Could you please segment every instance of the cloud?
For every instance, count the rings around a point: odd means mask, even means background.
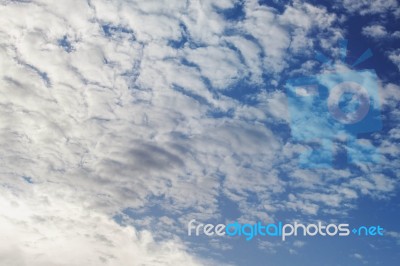
[[[367,26],[362,28],[362,34],[368,37],[371,37],[376,39],[385,37],[389,34],[388,33],[385,28],[381,25],[374,25],[370,26]]]
[[[384,85],[380,91],[380,96],[382,103],[383,108],[388,109],[393,111],[396,109],[396,105],[399,100],[400,100],[400,96],[399,92],[400,88],[397,84],[389,83]]]
[[[274,243],[267,241],[259,241],[258,244],[258,248],[265,251],[265,252],[273,254],[277,252],[277,250],[276,249],[280,247],[282,244],[280,243]]]
[[[398,50],[394,50],[388,53],[388,56],[389,58],[398,68],[400,71],[400,49],[396,49]]]
[[[400,38],[400,31],[394,31],[396,32],[392,33],[392,37],[398,39],[396,38]]]
[[[294,211],[311,216],[318,214],[320,202],[334,208],[363,194],[372,195],[387,194],[396,187],[389,178],[374,172],[361,177],[349,171],[336,169],[308,171],[297,170],[298,153],[308,146],[294,143],[283,132],[289,131],[285,94],[281,88],[290,64],[311,51],[316,44],[330,48],[343,32],[336,25],[338,17],[324,8],[297,1],[287,5],[282,13],[251,0],[243,3],[243,17],[234,21],[225,19],[221,12],[234,6],[235,1],[203,1],[39,1],[2,1],[0,8],[0,84],[2,88],[0,100],[2,179],[2,206],[5,210],[0,220],[6,239],[13,239],[9,246],[2,245],[4,264],[11,260],[23,266],[26,260],[31,265],[97,265],[107,262],[111,265],[205,265],[213,263],[200,260],[179,237],[188,219],[208,220],[221,218],[221,197],[237,203],[242,220],[273,220],[276,211]],[[157,228],[150,228],[154,221],[165,231],[171,226],[171,233],[159,241]],[[119,224],[113,220],[120,216],[129,222]],[[226,250],[231,247],[214,241],[214,245]],[[77,255],[66,259],[60,251]],[[395,93],[395,89],[386,87],[387,96]],[[246,96],[236,94],[237,89],[243,89]],[[311,72],[312,62],[304,66]],[[269,250],[271,245],[264,243],[262,247]],[[318,34],[318,41],[311,34]]]
[[[303,241],[302,241],[297,240],[293,242],[293,246],[298,248],[302,248],[301,247],[305,246],[306,243]]]
[[[400,31],[390,32],[388,32],[386,28],[382,25],[374,24],[376,25],[366,26],[362,28],[362,33],[363,35],[371,38],[377,40],[375,41],[380,41],[388,39],[396,39],[400,38]]]
[[[346,0],[341,0],[336,2],[343,8],[349,12],[354,13],[358,13],[363,16],[365,15],[378,14],[382,15],[390,12],[397,16],[398,16],[398,2],[395,0],[362,0],[358,1]]]
[[[359,260],[363,260],[364,257],[360,254],[359,253],[355,253],[350,256],[352,257]]]
[[[15,190],[2,187],[1,195],[1,208],[4,212],[0,217],[0,223],[2,230],[2,240],[0,245],[1,255],[0,262],[5,265],[10,264],[18,266],[29,265],[81,265],[83,260],[88,265],[205,265],[208,263],[189,255],[183,243],[176,238],[161,242],[156,240],[150,231],[138,231],[131,227],[122,227],[105,215],[87,206],[87,202],[81,192],[76,193],[76,189],[60,184],[56,184],[44,186],[34,186],[20,183]],[[19,184],[14,181],[14,185]]]
[[[386,235],[393,238],[399,246],[400,244],[400,234],[399,232],[389,231],[390,232],[385,232],[385,236]]]

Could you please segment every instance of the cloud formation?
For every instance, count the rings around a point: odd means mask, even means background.
[[[288,136],[277,133],[289,127],[284,93],[282,89],[283,75],[291,72],[290,66],[311,53],[316,46],[329,49],[342,35],[337,16],[320,7],[294,0],[281,13],[254,0],[244,2],[240,16],[232,20],[227,14],[239,2],[231,0],[215,1],[52,1],[39,0],[35,1],[0,1],[0,51],[1,95],[0,99],[2,178],[2,232],[13,232],[12,242],[1,248],[4,264],[14,261],[16,265],[203,265],[218,263],[205,261],[190,253],[189,249],[179,237],[179,231],[189,219],[221,219],[221,197],[237,203],[242,220],[260,219],[273,220],[275,211],[299,212],[307,216],[336,211],[342,205],[352,207],[351,203],[363,194],[380,198],[395,190],[395,180],[372,167],[367,171],[360,166],[358,171],[333,169],[299,170],[296,159],[301,151],[310,147],[291,142]],[[175,228],[169,239],[155,240],[157,232],[134,215],[151,210],[153,206],[161,209],[164,215],[150,214],[148,219]],[[382,139],[381,144],[387,154],[398,154],[398,147],[392,148]],[[119,215],[127,219],[125,228],[114,218]],[[310,71],[316,63],[312,61],[304,65],[304,71]],[[389,98],[385,99],[387,108],[394,112]],[[75,255],[66,261],[61,252]],[[389,159],[383,160],[389,170],[393,165]],[[249,90],[242,94],[235,92],[242,88]],[[261,248],[269,249],[269,243],[264,243]],[[213,242],[223,249],[230,247]],[[4,239],[10,239],[12,235],[3,234]],[[317,40],[310,36],[319,32]],[[385,88],[389,95],[393,88]]]

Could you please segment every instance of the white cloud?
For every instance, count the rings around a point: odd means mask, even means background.
[[[303,241],[297,240],[293,242],[293,246],[298,248],[302,248],[301,247],[305,246],[306,243]]]
[[[338,0],[337,3],[348,11],[352,13],[358,13],[362,15],[377,14],[384,14],[388,12],[392,12],[396,17],[398,14],[398,2],[395,0],[361,0],[357,1],[347,0]]]
[[[400,72],[400,49],[398,49],[393,51],[392,51],[388,53],[388,56],[391,61],[398,67],[398,68]]]
[[[359,253],[355,253],[350,256],[352,257],[359,260],[363,260],[364,257],[360,254]]]
[[[175,238],[164,242],[155,241],[151,231],[138,231],[131,227],[122,227],[105,215],[97,212],[88,206],[86,196],[80,192],[78,194],[68,186],[57,184],[42,186],[34,186],[11,181],[15,185],[20,186],[14,189],[1,187],[1,209],[0,224],[2,229],[0,249],[1,250],[0,263],[4,265],[13,265],[17,266],[30,265],[82,265],[82,261],[87,265],[202,265],[206,265],[206,262],[189,255],[182,242]]]
[[[377,40],[375,41],[380,41],[383,39],[396,39],[400,38],[400,31],[390,32],[388,32],[386,28],[382,25],[374,24],[376,25],[366,26],[362,28],[362,33],[363,35],[371,38]]]
[[[387,108],[388,108],[395,111],[397,103],[400,99],[400,86],[397,85],[392,83],[388,83],[388,84],[383,85],[380,91],[380,96],[382,103],[382,107],[386,109]]]
[[[278,120],[289,121],[288,106],[286,95],[286,94],[280,91],[276,91],[272,93],[268,93],[264,91],[261,92],[261,93],[257,95],[257,99],[260,103],[259,104],[259,108],[267,111],[268,115]]]
[[[189,61],[194,63],[199,67],[201,71],[201,75],[207,78],[211,81],[212,86],[216,88],[222,88],[229,89],[231,84],[237,82],[244,76],[246,76],[246,70],[245,66],[241,64],[237,54],[232,50],[227,48],[215,47],[209,47],[205,48],[201,48],[190,50],[186,57]]]
[[[399,246],[400,244],[400,234],[399,232],[391,231],[387,231],[389,232],[385,232],[385,236],[386,235],[393,238],[396,241]]]
[[[274,122],[284,124],[288,121],[285,94],[270,87],[250,95],[258,103],[252,106],[223,94],[243,80],[258,88],[264,86],[265,76],[271,77],[271,84],[278,84],[281,73],[297,54],[312,48],[316,41],[308,38],[309,31],[320,31],[326,34],[318,40],[329,46],[342,32],[333,25],[338,18],[325,9],[296,1],[279,14],[253,0],[245,2],[245,17],[238,22],[227,21],[215,10],[215,1],[42,1],[1,2],[0,11],[0,121],[2,170],[1,231],[5,239],[13,239],[10,245],[1,247],[3,263],[30,261],[29,265],[98,265],[107,261],[112,265],[204,265],[211,262],[199,260],[177,236],[188,218],[202,220],[220,218],[220,197],[225,196],[239,204],[243,219],[273,220],[272,210],[298,211],[308,215],[316,215],[320,210],[314,199],[305,192],[311,188],[334,207],[340,203],[335,197],[345,195],[345,200],[357,199],[357,194],[377,190],[386,194],[394,185],[385,177],[375,175],[351,184],[348,171],[308,172],[295,171],[297,161],[293,160],[305,146],[288,143],[274,132]],[[155,241],[157,230],[148,227],[155,217],[146,217],[123,228],[111,219],[128,207],[135,213],[151,208],[155,198],[161,198],[159,207],[172,215],[163,215],[159,222],[172,228],[169,241]],[[340,187],[334,186],[328,175],[341,177],[347,181]],[[322,182],[327,182],[331,196],[322,194]],[[217,2],[220,8],[232,7],[234,1]],[[253,196],[259,201],[252,204],[246,201]],[[213,243],[222,249],[230,249],[222,243]],[[77,255],[66,258],[60,252]],[[268,249],[272,246],[265,243],[260,245]],[[23,181],[24,176],[34,184]],[[288,196],[282,194],[290,190]]]
[[[400,31],[394,31],[396,32],[392,33],[392,37],[395,38],[400,38]]]
[[[362,34],[366,36],[371,37],[376,39],[386,37],[388,34],[384,26],[380,25],[373,25],[371,26],[366,26],[362,28]]]
[[[274,243],[267,241],[259,241],[258,244],[258,248],[262,250],[264,250],[269,253],[271,253],[273,254],[277,252],[277,248],[278,248],[283,244],[279,243]]]
[[[388,192],[389,193],[393,191],[396,185],[396,181],[389,177],[382,174],[373,174],[372,176],[366,177],[359,177],[352,179],[350,183],[355,189],[360,190],[360,193],[370,195],[375,197],[382,198],[389,196]]]

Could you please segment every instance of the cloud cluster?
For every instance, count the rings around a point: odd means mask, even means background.
[[[274,211],[293,211],[315,216],[323,203],[325,213],[333,212],[341,205],[349,206],[360,194],[377,196],[394,191],[395,182],[375,169],[367,176],[361,166],[359,172],[331,169],[311,171],[297,169],[297,156],[306,146],[292,143],[280,132],[288,129],[285,96],[279,87],[283,81],[281,76],[298,57],[310,54],[315,44],[327,48],[341,36],[341,30],[336,27],[337,17],[323,8],[295,1],[281,13],[254,0],[244,1],[241,15],[232,19],[226,14],[239,3],[233,0],[215,1],[105,1],[39,1],[1,1],[0,10],[0,100],[2,180],[2,232],[13,232],[13,242],[1,248],[3,261],[20,259],[19,265],[107,265],[199,265],[207,263],[188,253],[187,248],[177,236],[171,235],[171,240],[158,242],[152,237],[158,232],[136,229],[135,214],[157,207],[163,211],[162,218],[150,212],[164,226],[175,225],[177,232],[188,219],[221,219],[221,197],[237,203],[243,220],[259,219],[272,220]],[[131,227],[121,227],[112,219],[127,209],[133,210]],[[61,251],[76,255],[68,261],[62,261]],[[316,32],[320,34],[317,40],[310,37]]]
[[[0,261],[1,265],[13,265],[17,266],[32,265],[67,265],[76,266],[84,264],[92,265],[208,265],[213,262],[194,258],[179,239],[172,239],[160,242],[155,240],[149,231],[138,231],[131,227],[122,227],[105,215],[90,208],[81,193],[68,186],[60,184],[48,184],[44,186],[33,186],[25,184],[13,182],[20,187],[1,188],[1,209],[0,224],[1,228]]]
[[[400,72],[400,49],[395,49],[397,50],[390,51],[388,54],[389,59],[398,67],[398,68]]]

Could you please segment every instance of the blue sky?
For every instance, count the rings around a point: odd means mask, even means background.
[[[130,1],[82,0],[60,1],[34,0],[30,1],[0,1],[0,131],[1,135],[0,172],[3,177],[0,188],[0,264],[17,266],[42,265],[256,265],[395,265],[400,258],[399,188],[400,122],[400,6],[396,0],[278,1],[250,0]],[[195,236],[187,236],[187,225],[192,218],[203,223],[257,222],[348,223],[355,227],[379,225],[386,229],[383,237],[294,237],[286,240],[256,237],[250,242],[242,238]],[[341,121],[331,103],[336,101],[344,108],[346,100],[353,104],[344,113],[357,109],[361,103],[353,98],[340,98],[336,85],[350,81],[365,89],[370,105],[362,120],[347,124],[353,117],[347,113]],[[365,51],[371,51],[372,57],[352,66]],[[326,64],[318,55],[324,55],[330,62]]]

